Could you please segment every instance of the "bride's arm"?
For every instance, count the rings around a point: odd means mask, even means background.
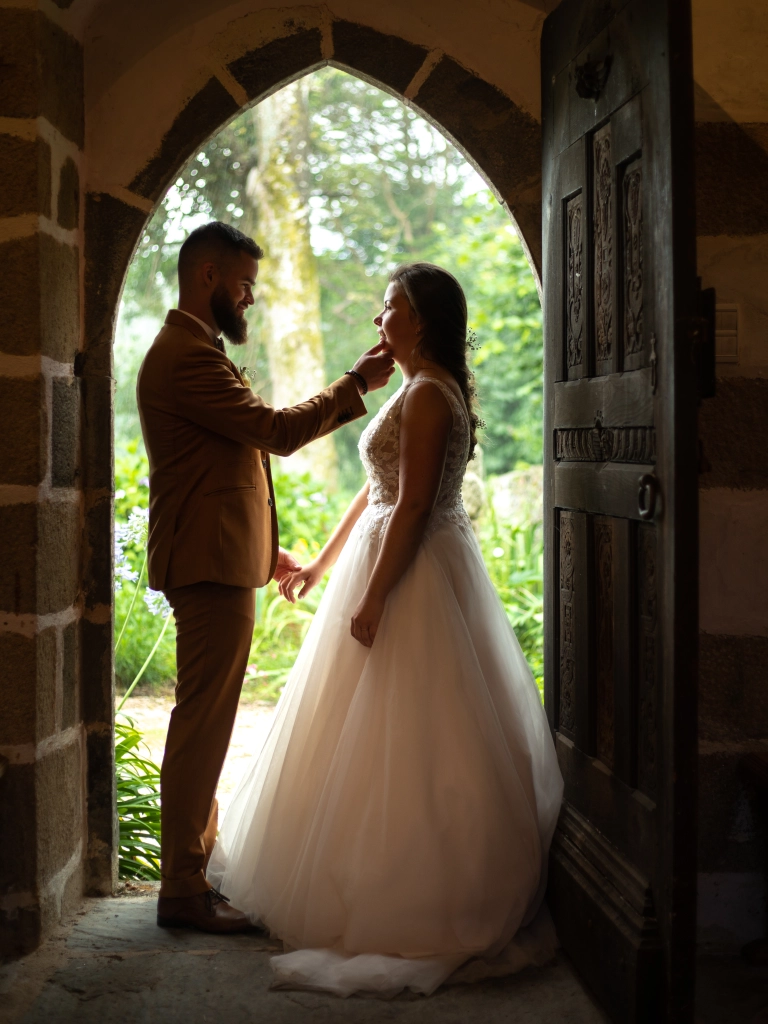
[[[336,562],[354,526],[367,505],[369,486],[368,481],[355,497],[337,526],[319,554],[303,568],[281,578],[279,587],[280,593],[293,604],[296,600],[294,592],[298,584],[304,584],[297,598],[304,598]]]
[[[435,385],[425,382],[412,385],[403,400],[400,433],[399,497],[389,521],[374,569],[363,597],[352,618],[351,634],[364,646],[370,647],[375,637],[387,597],[414,559],[421,543],[438,494],[443,474],[453,416],[445,396]]]

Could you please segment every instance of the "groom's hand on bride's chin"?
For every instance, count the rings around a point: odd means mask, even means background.
[[[367,385],[368,391],[374,391],[386,385],[394,371],[394,360],[390,350],[386,348],[383,344],[379,343],[368,350],[358,359],[353,368],[355,372],[363,377]]]

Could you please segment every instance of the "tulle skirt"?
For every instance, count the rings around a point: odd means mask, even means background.
[[[389,597],[373,648],[366,649],[350,636],[350,621],[374,566],[382,535],[381,524],[366,510],[346,544],[280,700],[266,744],[244,776],[223,821],[207,877],[239,907],[295,951],[272,959],[279,984],[338,992],[370,991],[389,996],[405,986],[428,994],[470,958],[481,958],[491,974],[537,962],[550,956],[556,940],[538,912],[546,882],[546,860],[562,797],[562,781],[538,690],[485,568],[478,543],[466,518],[447,522],[425,538],[412,565]]]

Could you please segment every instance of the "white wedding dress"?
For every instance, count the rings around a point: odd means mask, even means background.
[[[428,995],[462,965],[460,980],[507,972],[550,959],[557,941],[541,907],[548,851],[561,802],[562,782],[547,722],[532,675],[487,572],[460,495],[470,440],[465,406],[445,383],[434,380],[452,407],[454,420],[442,482],[426,535],[412,565],[389,596],[373,647],[365,649],[350,634],[350,619],[363,594],[398,493],[400,411],[407,384],[390,399],[362,434],[359,450],[370,481],[369,503],[346,543],[279,702],[268,739],[241,782],[222,825],[207,877],[244,911],[295,951],[271,959],[278,985],[324,989],[344,996],[359,990],[389,996],[406,987]]]

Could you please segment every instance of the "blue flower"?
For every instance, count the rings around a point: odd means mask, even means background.
[[[147,588],[144,595],[144,601],[150,611],[153,615],[160,615],[165,619],[172,613],[172,609],[165,596],[162,592],[153,590],[151,588]]]

